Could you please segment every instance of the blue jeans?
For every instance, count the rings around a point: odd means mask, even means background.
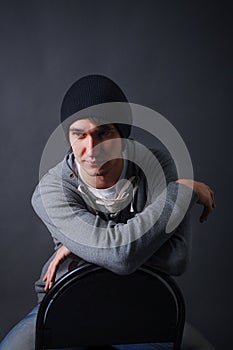
[[[36,305],[30,313],[19,322],[6,336],[0,344],[0,350],[35,350],[35,330],[37,314],[39,306],[40,305]],[[150,343],[148,344],[138,344],[116,345],[112,345],[112,348],[119,350],[171,350],[174,344],[170,343]],[[62,349],[58,350],[84,350],[84,347],[74,347],[76,348]]]

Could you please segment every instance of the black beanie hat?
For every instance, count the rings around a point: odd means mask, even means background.
[[[76,81],[67,91],[63,99],[61,107],[61,121],[63,124],[63,128],[67,131],[69,125],[76,120],[91,117],[95,117],[105,119],[110,122],[112,119],[122,138],[128,138],[131,128],[131,111],[126,97],[120,87],[110,79],[101,75],[87,75]],[[64,123],[69,117],[69,124]],[[118,124],[118,116],[120,116]]]

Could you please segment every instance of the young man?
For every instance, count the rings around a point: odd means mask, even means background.
[[[184,272],[189,257],[190,235],[190,212],[196,201],[204,206],[201,221],[206,220],[215,205],[213,191],[205,184],[187,179],[178,179],[174,163],[168,153],[156,150],[147,151],[129,138],[131,126],[131,112],[124,94],[114,82],[101,75],[90,75],[82,78],[73,84],[64,97],[61,109],[61,120],[70,142],[71,148],[64,160],[48,172],[41,180],[32,197],[32,204],[36,212],[48,228],[54,240],[56,251],[43,268],[41,278],[35,283],[39,303],[55,280],[71,269],[86,261],[102,266],[118,274],[130,274],[144,263],[156,267],[170,275],[178,275]],[[35,323],[38,306],[16,326],[0,345],[0,349],[23,350],[34,350]],[[191,343],[193,349],[213,349],[195,330],[187,326],[183,348]],[[160,344],[154,344],[153,349],[161,349]],[[165,349],[170,349],[172,344],[163,344]]]

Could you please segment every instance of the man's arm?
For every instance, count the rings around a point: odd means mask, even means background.
[[[107,222],[101,219],[99,215],[95,215],[86,210],[76,198],[71,196],[68,205],[64,195],[63,189],[59,180],[51,174],[47,174],[36,189],[32,198],[32,204],[37,214],[47,226],[53,237],[59,240],[62,244],[76,255],[85,260],[107,268],[119,274],[127,274],[132,272],[151,257],[173,234],[176,230],[166,233],[166,228],[172,213],[172,220],[176,221],[185,215],[184,208],[185,197],[192,195],[190,207],[198,200],[198,195],[185,185],[172,182],[168,185],[166,195],[164,192],[151,204],[125,224],[120,223],[116,224],[111,221]],[[177,202],[177,191],[180,187],[181,194]],[[87,239],[87,244],[85,244],[85,236]]]
[[[190,221],[191,211],[189,210],[182,221],[173,234],[145,263],[150,266],[153,266],[170,275],[181,275],[185,271],[191,255],[191,219]],[[72,252],[64,246],[61,246],[57,251],[55,257],[51,262],[45,275],[44,276],[43,281],[46,283],[45,288],[46,292],[53,285],[58,267]],[[199,193],[200,199],[197,201],[202,204],[206,201],[206,205],[200,218],[201,223],[204,213],[207,220],[207,211],[212,211],[207,206],[211,204],[213,207],[215,206],[214,195],[212,190],[206,185],[202,183],[196,183],[195,186]],[[208,195],[210,190],[211,194],[211,198]],[[189,182],[191,185],[191,180],[184,180]],[[212,197],[214,201],[211,201]]]

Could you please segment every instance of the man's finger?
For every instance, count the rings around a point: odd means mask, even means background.
[[[208,186],[207,186],[211,196],[212,200],[212,208],[215,208],[216,206],[216,204],[214,196],[214,191]]]
[[[50,271],[48,271],[46,282],[45,288],[46,292],[49,288],[49,284],[51,279],[50,275]]]
[[[209,214],[210,214],[211,210],[209,206],[205,206],[202,213],[200,217],[200,221],[202,224],[205,220],[206,222]]]
[[[43,278],[44,283],[47,279],[47,277],[48,271],[47,271]]]
[[[44,289],[47,291],[49,289],[50,289],[53,283],[54,278],[56,270],[56,266],[52,265],[49,266],[51,267],[49,267],[47,272],[45,276],[46,276],[46,284]]]
[[[52,284],[52,282],[49,278],[46,282],[45,289],[47,291],[51,288]]]
[[[211,193],[212,200],[213,204],[212,202],[212,207],[215,208],[216,207],[215,196],[214,198],[214,193],[211,189],[210,193]]]

